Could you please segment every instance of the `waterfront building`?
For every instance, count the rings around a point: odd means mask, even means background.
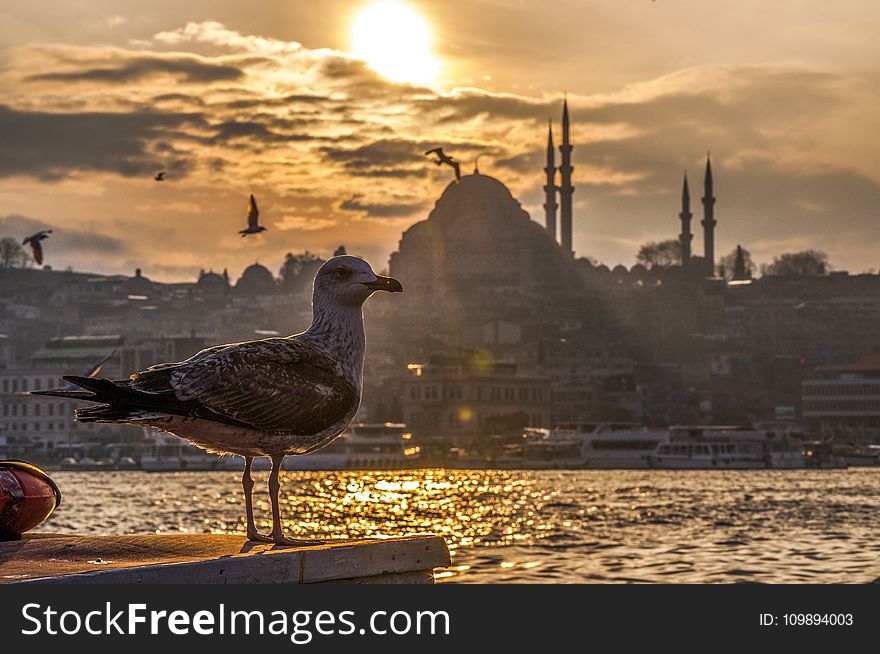
[[[444,438],[454,442],[464,442],[484,436],[514,431],[526,427],[547,427],[550,423],[550,396],[549,379],[518,374],[516,364],[494,362],[483,353],[474,353],[449,356],[435,356],[427,363],[408,363],[406,376],[402,386],[402,402],[403,420],[418,438]]]
[[[862,355],[855,363],[817,366],[813,377],[802,382],[802,403],[803,419],[814,431],[833,438],[837,441],[870,442],[880,442],[880,352],[874,351]]]

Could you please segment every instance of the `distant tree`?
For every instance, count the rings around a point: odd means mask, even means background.
[[[597,267],[601,264],[598,259],[592,256],[586,255],[578,257],[578,261],[586,262],[590,267]]]
[[[307,250],[298,254],[287,253],[284,261],[279,272],[281,286],[286,290],[293,292],[303,291],[311,282],[318,269],[324,262],[319,256]]]
[[[807,250],[799,252],[783,254],[774,258],[772,263],[761,267],[762,275],[812,276],[826,275],[830,269],[827,253],[814,250]]]
[[[670,239],[665,241],[647,243],[642,245],[639,250],[637,256],[637,261],[648,268],[658,267],[663,268],[670,267],[681,263],[681,247],[678,239]]]
[[[719,274],[727,279],[748,279],[752,277],[757,270],[757,265],[755,264],[749,251],[738,246],[727,255],[721,258],[719,265]],[[741,270],[739,270],[738,261],[738,249],[742,254]]]
[[[31,256],[22,246],[17,239],[10,237],[3,237],[0,241],[0,268],[28,267],[32,264],[33,260]]]

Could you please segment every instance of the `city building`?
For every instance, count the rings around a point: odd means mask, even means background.
[[[417,437],[442,438],[455,443],[467,442],[477,437],[510,432],[527,427],[545,427],[550,425],[550,387],[547,378],[519,375],[515,364],[494,362],[482,352],[450,356],[435,356],[427,363],[409,363],[402,387],[402,404],[403,420]]]
[[[831,437],[838,441],[867,442],[880,442],[880,351],[864,353],[855,363],[817,366],[813,377],[802,382],[802,413],[804,421],[817,433]]]

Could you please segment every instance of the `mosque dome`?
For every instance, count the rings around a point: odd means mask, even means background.
[[[274,293],[277,288],[275,279],[269,270],[264,266],[258,263],[254,263],[246,268],[235,285],[235,290],[236,294],[254,295],[261,295]]]
[[[221,295],[227,292],[229,289],[228,281],[221,275],[212,271],[205,272],[203,269],[196,284],[196,290],[200,293],[206,295]]]
[[[441,195],[427,219],[412,226],[404,232],[397,251],[391,257],[391,274],[411,283],[454,286],[458,280],[467,280],[472,292],[476,288],[506,287],[529,293],[541,287],[558,289],[573,274],[573,268],[563,255],[555,240],[541,225],[533,221],[504,184],[491,176],[475,174],[463,176],[458,182],[451,182]]]

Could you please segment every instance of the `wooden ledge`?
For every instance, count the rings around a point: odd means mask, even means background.
[[[0,584],[27,583],[307,583],[334,582],[375,583],[433,583],[433,568],[450,566],[450,555],[444,539],[433,534],[387,539],[352,540],[330,540],[320,545],[288,546],[249,542],[244,536],[200,534],[100,536],[31,534],[18,541],[0,542]]]

